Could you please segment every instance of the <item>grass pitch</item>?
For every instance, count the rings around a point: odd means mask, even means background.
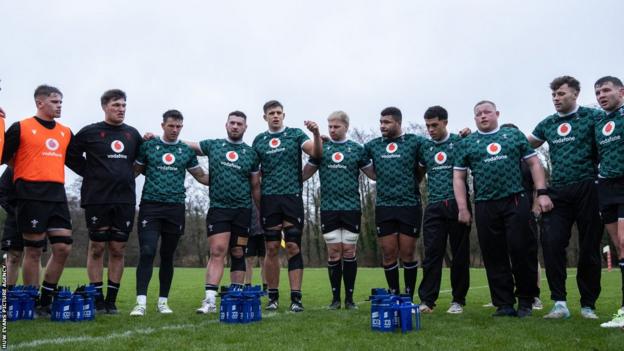
[[[581,319],[580,314],[579,298],[573,270],[568,271],[568,304],[573,316],[568,320],[545,320],[541,318],[552,307],[546,282],[542,282],[542,297],[546,308],[525,319],[490,317],[494,309],[481,307],[490,300],[484,269],[471,269],[471,283],[464,314],[452,315],[445,313],[451,299],[448,272],[444,271],[442,291],[434,314],[422,316],[422,330],[403,335],[372,332],[369,326],[370,304],[365,301],[372,287],[385,287],[385,281],[382,270],[377,268],[360,268],[357,276],[355,298],[360,310],[326,310],[331,298],[326,269],[306,269],[304,274],[303,301],[306,311],[298,314],[287,312],[289,293],[286,271],[282,269],[280,309],[277,313],[263,312],[262,322],[243,325],[229,325],[219,323],[217,314],[197,315],[195,311],[203,298],[204,269],[181,268],[176,270],[169,300],[174,315],[161,315],[156,312],[158,274],[155,268],[148,295],[148,314],[143,318],[132,317],[128,315],[135,302],[135,270],[129,268],[125,272],[118,301],[119,316],[99,315],[95,321],[76,323],[56,323],[45,320],[11,322],[8,326],[9,349],[58,350],[233,350],[284,350],[288,349],[321,350],[423,350],[622,350],[624,346],[624,331],[600,328],[599,324],[609,319],[621,302],[620,271],[603,272],[602,293],[597,305],[598,321]],[[70,268],[65,270],[61,284],[74,287],[87,281],[85,268]],[[254,278],[258,277],[257,268]]]

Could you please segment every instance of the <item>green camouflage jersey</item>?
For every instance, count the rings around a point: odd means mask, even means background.
[[[538,124],[532,134],[533,138],[541,141],[548,142],[550,158],[552,165],[550,183],[555,188],[595,178],[595,170],[596,152],[594,144],[594,125],[603,115],[602,111],[585,107],[579,107],[577,111],[564,116],[556,114],[547,117]]]
[[[258,135],[254,140],[252,146],[258,155],[260,160],[262,175],[262,195],[290,195],[301,194],[302,190],[302,180],[301,176],[302,160],[302,145],[310,139],[301,129],[285,127],[282,131],[273,133],[274,132],[266,131]]]
[[[319,168],[319,174],[321,185],[321,211],[360,211],[359,178],[359,170],[371,165],[371,161],[367,156],[363,146],[351,140],[346,140],[341,142],[329,141],[323,143],[323,155],[320,162],[316,159],[310,159],[309,163]]]
[[[256,152],[249,146],[243,142],[233,142],[226,139],[215,139],[211,140],[204,140],[199,143],[200,148],[203,154],[208,157],[209,161],[210,191],[210,208],[251,208],[251,196],[250,175],[259,171],[258,165],[259,161]]]
[[[201,166],[199,166],[195,152],[190,149],[187,145],[178,141],[171,143],[166,142],[159,138],[142,143],[139,153],[135,161],[137,164],[145,166],[145,182],[142,194],[142,201],[149,201],[169,203],[184,203],[185,199],[185,179],[186,171]]]
[[[418,165],[420,148],[425,141],[423,137],[412,134],[405,134],[401,136],[393,139],[381,137],[372,140],[365,144],[365,148],[368,158],[372,159],[376,174],[377,179],[376,184],[376,206],[416,206],[420,204],[420,195],[416,173]]]
[[[596,122],[595,129],[595,140],[597,147],[600,161],[599,166],[599,176],[602,178],[616,178],[624,176],[624,105],[618,109],[606,115],[601,119]]]
[[[427,177],[428,202],[433,203],[445,200],[454,199],[453,182],[453,168],[455,156],[458,151],[458,143],[462,140],[457,134],[448,134],[447,138],[441,141],[430,140],[426,140],[423,144],[420,150],[420,166],[426,169]]]
[[[521,166],[519,160],[537,156],[536,152],[531,148],[524,134],[515,128],[501,128],[488,133],[477,132],[466,137],[456,146],[458,150],[454,164],[454,169],[461,170],[471,169],[474,185],[475,201],[484,201],[500,199],[523,191]]]

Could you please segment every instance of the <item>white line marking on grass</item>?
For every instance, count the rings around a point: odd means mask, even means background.
[[[218,319],[214,320],[210,320],[195,324],[181,324],[164,326],[156,328],[152,327],[126,331],[122,333],[113,333],[102,336],[86,336],[66,337],[47,339],[42,339],[15,344],[10,346],[11,349],[15,349],[28,348],[46,345],[60,345],[77,342],[104,342],[113,339],[125,338],[134,336],[135,335],[147,335],[162,331],[178,330],[183,329],[193,328],[205,325],[216,323],[220,321]],[[264,318],[269,318],[277,316],[277,313],[268,313],[262,317]]]

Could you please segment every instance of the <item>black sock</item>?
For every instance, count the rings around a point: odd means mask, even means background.
[[[345,301],[353,302],[353,294],[355,281],[357,273],[357,257],[351,258],[343,258],[343,277],[345,288]]]
[[[52,302],[52,298],[57,287],[57,283],[49,283],[45,281],[42,283],[41,290],[41,294],[40,305],[43,307],[49,306]]]
[[[247,287],[251,287],[253,285],[251,283],[247,283],[243,286]]]
[[[13,290],[15,287],[15,285],[7,285],[7,290]]]
[[[95,297],[97,302],[102,302],[104,301],[103,286],[103,282],[95,282],[90,284],[95,287],[96,293],[96,297]]]
[[[624,307],[624,259],[620,259],[619,261],[619,265],[621,272],[621,276],[622,280],[621,285],[622,283],[622,307]]]
[[[279,289],[270,289],[269,287],[268,292],[269,301],[270,300],[279,300]]]
[[[331,287],[333,299],[332,301],[340,301],[340,295],[342,275],[342,266],[341,261],[328,261],[328,271]]]
[[[263,291],[267,291],[268,287],[269,286],[265,283],[262,284],[262,289]]]
[[[106,301],[109,302],[116,302],[116,300],[120,286],[120,283],[116,283],[112,281],[109,278],[108,282],[107,291]]]
[[[404,281],[405,285],[406,293],[409,294],[413,301],[414,292],[417,278],[418,261],[412,262],[403,262],[404,276]]]
[[[301,290],[291,290],[291,302],[296,302],[300,303],[302,298],[302,294]]]
[[[388,286],[392,294],[399,294],[400,291],[399,278],[398,262],[395,262],[384,266],[384,271]]]

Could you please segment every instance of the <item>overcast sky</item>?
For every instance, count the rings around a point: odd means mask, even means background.
[[[353,125],[366,129],[377,128],[380,109],[392,104],[402,109],[406,121],[422,123],[422,114],[428,106],[440,104],[449,110],[451,130],[473,125],[472,106],[480,99],[491,99],[499,105],[502,122],[515,122],[526,133],[553,110],[548,84],[555,76],[570,74],[582,81],[581,104],[594,103],[592,83],[602,75],[624,76],[621,22],[624,11],[624,0],[519,1],[279,1],[54,1],[4,0],[0,2],[0,105],[7,111],[7,124],[32,115],[35,110],[32,95],[35,87],[43,82],[57,86],[65,93],[62,121],[76,132],[83,126],[103,119],[98,97],[109,88],[121,88],[128,93],[127,123],[141,131],[159,131],[162,112],[171,108],[180,109],[186,118],[182,138],[192,140],[223,137],[226,113],[238,109],[247,113],[249,126],[245,140],[250,144],[256,134],[266,129],[261,107],[269,99],[279,99],[285,106],[287,125],[301,127],[306,119],[318,120],[326,132],[325,117],[338,108],[350,114]]]

